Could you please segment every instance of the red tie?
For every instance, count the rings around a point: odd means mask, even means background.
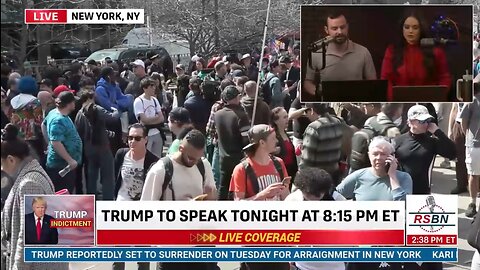
[[[38,218],[36,225],[37,239],[39,241],[40,241],[41,233],[41,218]]]

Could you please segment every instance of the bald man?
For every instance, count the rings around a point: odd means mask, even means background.
[[[55,102],[53,97],[51,93],[47,91],[40,91],[37,95],[37,97],[41,104],[43,115],[43,117],[47,117],[46,116],[51,109],[55,108]]]
[[[252,121],[257,86],[256,82],[252,81],[247,81],[244,86],[246,95],[241,99],[241,104],[245,110],[251,123]],[[263,99],[262,97],[258,97],[257,102],[256,115],[255,113],[254,125],[261,124],[269,124],[271,111],[267,103]]]

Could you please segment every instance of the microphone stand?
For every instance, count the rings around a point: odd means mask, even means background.
[[[316,66],[315,71],[315,77],[314,81],[316,88],[315,95],[315,99],[320,101],[323,102],[323,95],[320,93],[323,92],[319,90],[320,86],[319,88],[321,82],[320,71],[325,69],[326,65],[326,46],[327,46],[325,42],[321,42],[322,63],[322,66],[319,70]],[[308,62],[311,69],[313,69],[312,58],[312,56],[314,52],[318,52],[318,46],[315,44],[313,44],[308,47]]]

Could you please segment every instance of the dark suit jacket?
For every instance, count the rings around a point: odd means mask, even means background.
[[[283,73],[280,79],[281,79],[282,84],[284,87],[284,83],[287,81],[289,81],[288,85],[289,87],[293,85],[294,83],[299,81],[300,79],[300,69],[293,66],[292,66],[289,73],[288,74],[288,79],[287,76],[287,72]],[[292,90],[290,92],[290,103],[296,98],[297,93],[296,88]],[[290,104],[289,105],[288,103],[288,109],[290,106]]]
[[[25,215],[25,244],[58,244],[58,232],[57,228],[50,228],[50,221],[54,219],[52,216],[46,215],[43,217],[43,221],[41,233],[40,241],[37,240],[36,226],[36,222],[35,217],[33,211],[32,213]]]

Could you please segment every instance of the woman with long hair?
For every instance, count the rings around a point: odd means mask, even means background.
[[[275,131],[278,142],[277,145],[277,151],[273,154],[276,156],[282,158],[286,167],[287,171],[290,176],[294,177],[298,169],[297,161],[294,146],[292,142],[286,132],[286,130],[288,127],[288,114],[286,110],[282,107],[277,107],[272,110],[270,122],[272,127]],[[291,183],[293,183],[293,179],[292,179]]]
[[[398,41],[391,45],[386,49],[382,64],[381,75],[381,79],[385,79],[389,81],[388,96],[388,101],[393,101],[393,93],[392,86],[440,85],[450,87],[452,79],[448,69],[448,65],[445,52],[442,47],[432,46],[420,46],[421,39],[427,37],[427,26],[425,21],[421,15],[412,10],[405,13],[406,14],[401,21],[400,26],[402,34]]]
[[[53,270],[68,269],[68,263],[30,263],[26,264],[24,260],[24,253],[25,203],[25,195],[33,194],[37,195],[44,194],[55,194],[54,186],[47,174],[36,159],[31,157],[29,145],[23,139],[19,138],[19,128],[12,124],[8,124],[2,129],[1,140],[1,169],[15,181],[5,201],[1,219],[2,264],[2,269],[21,269],[44,270]]]

